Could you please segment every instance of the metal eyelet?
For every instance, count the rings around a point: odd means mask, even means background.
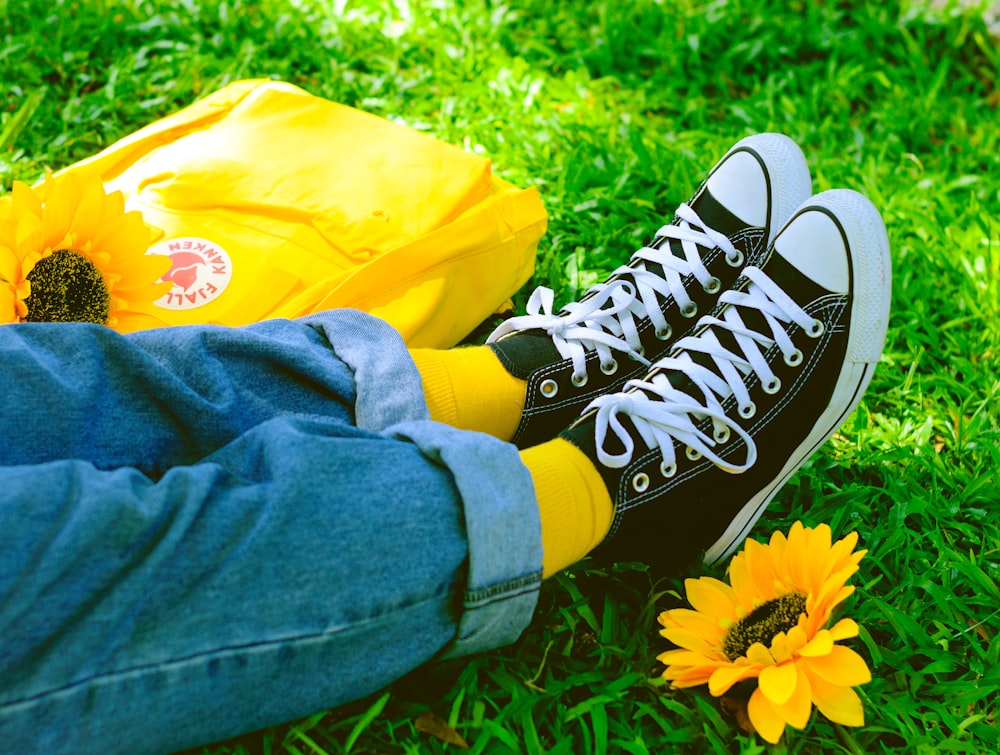
[[[714,276],[709,279],[708,283],[703,286],[704,292],[708,294],[716,294],[721,288],[721,280]]]
[[[755,403],[751,402],[744,407],[740,407],[738,410],[740,417],[745,419],[749,419],[754,417],[756,412],[756,408]]]
[[[632,485],[636,492],[641,493],[645,492],[648,488],[650,483],[650,478],[646,473],[640,472],[635,475],[632,480]]]
[[[789,355],[783,355],[784,361],[787,366],[794,367],[800,365],[803,360],[803,353],[797,349]]]
[[[744,261],[744,257],[743,253],[739,249],[737,252],[736,257],[732,258],[727,254],[726,257],[726,262],[732,267],[736,268],[742,266]]]
[[[697,461],[702,457],[702,453],[690,447],[687,447],[685,452],[688,459],[692,461]]]
[[[775,376],[767,383],[762,384],[762,390],[769,395],[774,395],[781,389],[781,382],[779,378]]]
[[[546,398],[552,398],[556,396],[558,392],[558,385],[555,380],[549,379],[545,379],[539,386],[540,393]]]
[[[713,435],[715,441],[720,444],[725,444],[729,440],[730,436],[730,431],[728,427],[724,426],[715,431]]]
[[[655,334],[656,338],[662,341],[669,339],[672,335],[672,329],[669,324],[660,329],[656,329]]]
[[[638,348],[634,349],[635,353],[640,357],[645,357],[645,348],[642,344]],[[631,358],[635,359],[635,355],[630,355]]]
[[[666,478],[671,478],[676,474],[677,470],[677,466],[675,463],[669,464],[665,462],[661,462],[659,469],[661,474]]]
[[[694,317],[697,313],[697,306],[694,302],[690,302],[690,303],[681,307],[681,314],[686,318],[690,318]]]
[[[618,364],[616,360],[612,360],[607,363],[602,362],[600,365],[601,372],[608,376],[612,375],[616,373],[618,368]]]
[[[573,374],[571,377],[571,381],[574,386],[578,388],[582,388],[587,384],[588,380],[588,375],[585,371],[582,375]]]
[[[815,319],[811,325],[806,331],[807,335],[813,338],[817,338],[823,334],[825,330],[823,323],[819,319]]]

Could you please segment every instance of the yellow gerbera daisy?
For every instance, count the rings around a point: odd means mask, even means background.
[[[770,743],[778,742],[787,724],[802,730],[808,722],[813,703],[829,720],[849,726],[863,726],[862,704],[853,687],[872,680],[865,661],[855,651],[834,642],[858,635],[858,624],[846,617],[827,629],[833,609],[855,590],[846,583],[867,551],[853,551],[858,539],[856,532],[832,544],[828,525],[811,529],[796,521],[786,536],[776,531],[766,545],[749,539],[729,565],[730,584],[708,577],[685,580],[687,598],[693,609],[673,609],[660,614],[661,634],[679,647],[658,656],[666,668],[662,676],[676,687],[689,687],[707,683],[712,696],[721,697],[740,681],[757,680],[747,704],[747,714],[753,727]]]
[[[71,173],[61,177],[48,176],[36,189],[16,181],[10,194],[0,199],[0,324],[24,321],[81,321],[99,323],[127,333],[148,322],[132,311],[134,306],[154,301],[172,286],[159,280],[171,264],[166,256],[146,254],[155,232],[143,222],[139,212],[126,212],[121,192],[106,193],[98,176]]]

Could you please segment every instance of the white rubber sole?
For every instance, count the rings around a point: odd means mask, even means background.
[[[741,545],[780,488],[836,431],[857,407],[874,374],[875,366],[881,355],[888,325],[891,291],[891,263],[888,237],[880,213],[868,199],[854,191],[839,189],[824,192],[810,199],[798,209],[804,211],[811,207],[825,208],[837,219],[845,232],[851,255],[854,298],[846,354],[830,402],[805,439],[796,449],[777,475],[743,507],[723,534],[705,553],[704,562],[712,564],[725,559]]]

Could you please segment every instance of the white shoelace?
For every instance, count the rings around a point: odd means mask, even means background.
[[[822,323],[811,317],[759,268],[748,267],[742,272],[751,282],[746,291],[727,291],[718,301],[728,304],[719,317],[705,316],[698,323],[699,334],[681,339],[675,346],[675,355],[656,361],[654,373],[646,379],[628,381],[625,393],[604,395],[591,402],[587,409],[596,409],[596,440],[598,459],[607,466],[618,469],[631,462],[636,443],[621,422],[621,416],[628,416],[639,435],[650,449],[658,449],[662,456],[661,472],[670,477],[677,470],[674,440],[686,446],[690,458],[704,457],[725,471],[739,473],[748,470],[756,461],[756,447],[751,437],[735,420],[726,415],[722,403],[730,396],[735,397],[738,413],[748,420],[756,411],[743,378],[753,371],[769,393],[777,393],[781,383],[765,359],[765,352],[776,344],[788,365],[801,364],[802,354],[794,345],[784,326],[789,323],[796,323],[814,338],[823,333]],[[746,461],[739,465],[723,459],[713,449],[729,440],[731,432],[742,439],[747,447]],[[757,310],[771,329],[771,336],[747,328],[740,314],[740,308]],[[681,372],[702,395],[695,397],[673,387],[667,378],[666,371]],[[742,355],[723,347],[716,334],[716,329],[731,333]],[[620,454],[609,454],[604,447],[609,430],[625,448]],[[690,353],[707,354],[715,366],[714,370],[692,360]],[[712,419],[712,435],[708,434],[696,426],[707,418]]]
[[[630,263],[615,270],[610,281],[590,289],[582,301],[568,304],[557,315],[552,312],[554,293],[546,287],[538,287],[527,302],[527,315],[511,318],[500,325],[486,340],[492,342],[509,333],[531,329],[542,329],[548,334],[561,357],[573,359],[573,379],[582,380],[586,378],[585,361],[588,350],[597,352],[602,366],[614,365],[613,351],[623,352],[646,365],[650,364],[643,354],[637,327],[643,319],[649,318],[661,339],[670,338],[670,331],[657,298],[672,296],[684,312],[695,305],[683,286],[683,277],[692,273],[707,291],[720,285],[703,264],[699,248],[722,248],[731,264],[739,264],[741,254],[725,235],[708,227],[688,204],[683,204],[675,211],[680,224],[662,226],[655,236],[668,239],[657,248],[644,247],[633,254]],[[670,248],[669,239],[680,241],[685,258],[675,257]],[[663,276],[647,270],[645,262],[655,263],[663,267]]]

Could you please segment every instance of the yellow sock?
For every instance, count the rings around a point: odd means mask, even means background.
[[[462,429],[484,432],[507,442],[512,439],[519,423],[524,403],[526,382],[510,375],[490,348],[485,346],[472,346],[445,350],[423,349],[411,349],[410,353],[423,379],[423,389],[432,419]]]
[[[582,559],[603,540],[610,528],[614,507],[600,473],[584,453],[564,438],[557,438],[521,452],[521,459],[532,475],[540,513],[543,550],[543,577],[548,577]]]

